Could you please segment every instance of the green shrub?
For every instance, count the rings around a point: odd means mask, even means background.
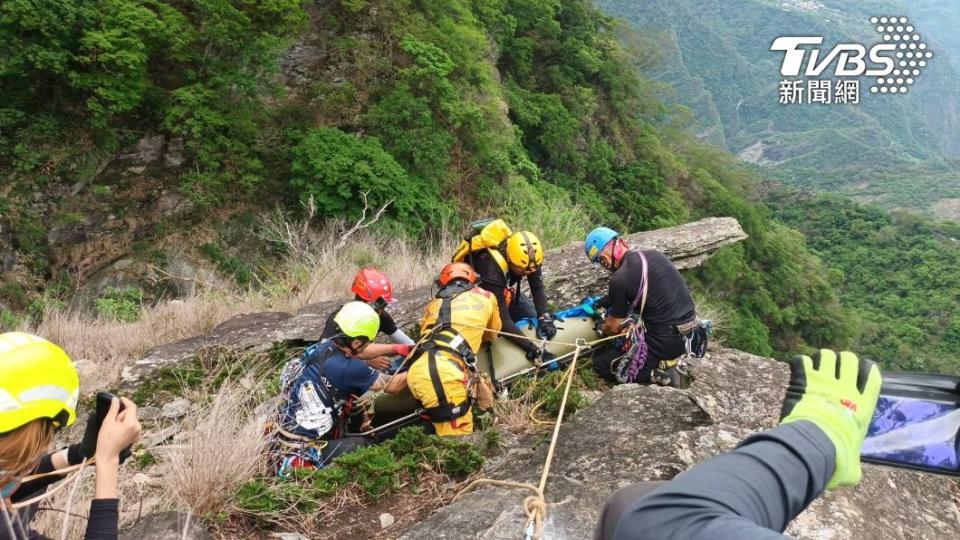
[[[356,486],[369,501],[375,501],[386,493],[397,491],[404,482],[415,487],[421,472],[429,470],[455,478],[463,478],[479,470],[483,463],[483,458],[478,449],[469,443],[453,438],[446,438],[426,434],[419,426],[401,429],[395,438],[380,444],[361,448],[337,458],[324,469],[297,469],[290,480],[281,480],[274,477],[252,479],[240,489],[237,496],[237,505],[243,512],[266,519],[293,508],[300,512],[310,513],[327,498],[346,488]]]
[[[566,381],[561,384],[561,380],[566,372],[565,370],[549,371],[544,376],[537,378],[523,378],[517,381],[510,389],[510,394],[513,399],[529,394],[531,401],[540,404],[539,410],[555,418],[559,413]],[[586,406],[586,399],[580,391],[585,385],[579,381],[580,374],[574,374],[575,379],[571,386],[564,411],[566,415],[572,414]],[[590,379],[590,385],[596,384],[596,379]]]
[[[108,320],[127,322],[136,321],[140,316],[143,307],[142,303],[143,299],[142,291],[135,287],[130,286],[121,288],[110,287],[103,291],[99,297],[94,300],[94,305],[98,316]]]
[[[137,455],[135,459],[136,463],[139,468],[144,469],[156,464],[158,460],[156,456],[148,450],[144,450]]]
[[[237,285],[244,287],[251,284],[257,276],[255,274],[244,261],[238,258],[227,254],[223,249],[220,244],[211,242],[203,244],[198,248],[203,254],[221,270],[232,276]]]
[[[392,201],[387,213],[409,231],[415,233],[432,224],[440,224],[449,213],[441,204],[438,188],[431,183],[409,175],[380,144],[376,138],[350,135],[334,128],[322,128],[310,132],[294,147],[291,168],[293,175],[291,182],[302,199],[313,197],[320,212],[327,215],[345,216],[351,219],[358,219],[363,209],[363,194],[367,194],[369,206],[368,217],[383,204]]]

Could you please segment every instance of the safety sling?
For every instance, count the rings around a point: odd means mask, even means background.
[[[444,390],[437,365],[437,351],[443,351],[463,360],[472,373],[476,368],[476,357],[469,344],[463,336],[452,327],[452,300],[473,287],[448,286],[436,294],[441,300],[437,323],[430,329],[431,336],[420,348],[428,354],[428,369],[431,382],[439,404],[434,407],[426,408],[425,412],[434,423],[449,422],[465,415],[470,411],[472,401],[468,390],[466,400],[455,404],[450,403]]]

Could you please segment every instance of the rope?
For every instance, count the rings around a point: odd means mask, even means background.
[[[11,507],[15,510],[28,506],[51,497],[75,480],[79,481],[78,478],[82,473],[84,467],[96,461],[92,458],[83,463],[56,471],[56,473],[61,474],[65,472],[76,470],[73,475],[60,482],[53,488],[48,490],[44,493],[27,500],[11,505]],[[37,475],[26,478],[36,478],[44,476],[49,476],[49,474]]]
[[[552,462],[566,405],[578,358],[582,349],[588,348],[590,344],[578,338],[573,358],[567,372],[564,376],[566,381],[558,415],[554,427],[543,470],[541,474],[538,487],[527,483],[486,479],[482,478],[475,480],[453,498],[454,502],[461,496],[481,484],[488,484],[506,487],[526,489],[533,491],[535,495],[527,496],[522,503],[528,520],[525,525],[526,537],[535,540],[540,540],[543,536],[543,522],[546,516],[547,508],[544,490]]]

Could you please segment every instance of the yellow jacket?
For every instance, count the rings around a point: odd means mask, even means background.
[[[478,287],[456,295],[451,301],[451,325],[468,343],[474,354],[478,352],[483,341],[494,339],[501,325],[496,297],[491,293]],[[456,405],[465,402],[468,396],[467,385],[472,375],[462,359],[444,350],[436,350],[436,366],[442,388],[448,403]],[[439,407],[439,400],[431,379],[429,365],[429,353],[423,352],[410,366],[407,376],[407,384],[414,397],[426,408]],[[473,430],[473,414],[472,409],[465,414],[450,421],[433,423],[436,433],[441,436],[470,434]],[[442,299],[436,298],[427,305],[421,325],[421,334],[428,332],[437,322]]]
[[[478,287],[474,288],[455,296],[451,302],[451,320],[453,328],[466,339],[474,353],[478,353],[482,342],[495,339],[502,326],[496,297],[490,292]],[[434,298],[426,307],[420,330],[422,335],[435,325],[438,320],[442,299]]]

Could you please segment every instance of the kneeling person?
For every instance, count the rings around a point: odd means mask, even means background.
[[[601,376],[612,382],[658,383],[679,386],[680,378],[676,369],[677,359],[686,355],[702,357],[706,350],[708,339],[707,331],[696,314],[695,307],[685,281],[671,261],[663,253],[653,250],[631,250],[619,233],[605,227],[597,227],[585,239],[585,252],[591,262],[598,263],[611,272],[608,294],[596,302],[595,307],[607,307],[607,316],[601,328],[603,336],[616,335],[637,319],[640,332],[634,334],[645,342],[646,358],[639,354],[632,358],[625,358],[618,366],[611,363],[622,357],[624,352],[615,340],[594,354],[594,367]]]
[[[390,372],[391,364],[390,355],[408,356],[414,342],[396,323],[387,310],[387,306],[395,301],[392,294],[393,288],[388,276],[373,268],[363,268],[355,275],[351,289],[354,294],[354,299],[359,302],[365,302],[375,310],[379,318],[379,327],[378,332],[387,335],[393,343],[371,343],[355,357],[363,360],[372,367],[380,371]],[[341,308],[337,307],[328,317],[325,323],[321,339],[326,341],[338,333],[334,318]]]
[[[334,317],[336,332],[330,339],[316,344],[306,349],[298,361],[293,361],[284,368],[279,416],[282,438],[294,448],[323,440],[322,445],[312,445],[319,450],[319,456],[299,456],[322,467],[331,459],[346,452],[371,443],[370,439],[363,437],[341,437],[346,420],[346,404],[353,397],[372,391],[382,390],[388,393],[398,393],[403,387],[403,380],[392,381],[390,377],[370,367],[358,357],[375,337],[379,329],[379,317],[375,310],[364,302],[348,302],[341,307]]]
[[[441,289],[427,306],[421,325],[421,336],[428,336],[419,346],[421,352],[406,372],[396,375],[404,378],[412,394],[425,408],[433,424],[436,434],[442,436],[470,434],[473,430],[473,411],[468,387],[476,372],[475,357],[482,342],[495,339],[501,323],[496,299],[492,293],[476,286],[479,277],[469,265],[462,263],[450,263],[443,268],[437,281]]]

